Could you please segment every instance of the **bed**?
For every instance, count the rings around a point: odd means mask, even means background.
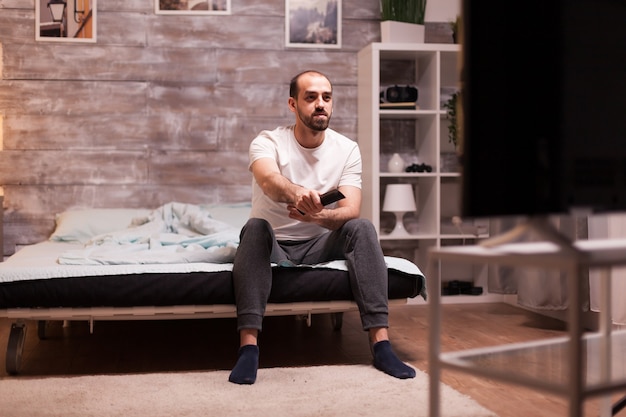
[[[0,265],[0,317],[9,318],[12,323],[6,353],[6,371],[12,375],[19,372],[27,321],[37,321],[39,338],[45,338],[46,321],[88,321],[92,332],[97,320],[152,320],[236,317],[231,277],[232,259],[238,243],[238,233],[248,217],[250,204],[230,204],[202,206],[173,202],[154,209],[89,209],[69,210],[57,215],[56,228],[48,240],[22,248]],[[323,264],[300,266],[272,265],[273,284],[266,315],[304,315],[310,326],[313,314],[331,314],[334,330],[341,329],[343,313],[357,309],[352,296],[344,261],[334,261]],[[426,295],[424,276],[416,265],[402,258],[386,257],[389,277],[389,305],[406,303],[409,298]]]

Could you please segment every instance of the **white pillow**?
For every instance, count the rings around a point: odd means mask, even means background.
[[[108,208],[106,209],[79,209],[69,210],[61,213],[56,216],[56,227],[49,239],[53,241],[71,241],[85,243],[95,236],[128,228],[134,218],[147,216],[151,211],[147,209],[122,209]]]

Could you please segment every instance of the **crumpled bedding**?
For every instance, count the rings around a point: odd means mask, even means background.
[[[59,256],[58,263],[65,265],[106,265],[193,263],[201,262],[220,263],[232,262],[239,243],[239,229],[211,217],[210,213],[207,209],[197,205],[173,202],[155,209],[146,216],[134,219],[129,228],[96,236],[86,243],[83,249],[65,251]]]

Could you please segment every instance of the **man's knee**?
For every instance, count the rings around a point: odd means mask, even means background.
[[[374,236],[377,240],[377,235],[375,229],[373,225],[369,220],[361,218],[353,219],[348,221],[344,224],[344,228],[347,232],[352,234],[357,233],[361,235]]]
[[[272,230],[271,226],[267,220],[259,218],[250,218],[243,227],[241,231],[240,236],[243,238],[244,235],[258,236],[262,236],[266,235],[271,234]]]

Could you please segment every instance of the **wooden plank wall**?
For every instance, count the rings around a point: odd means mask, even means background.
[[[0,185],[4,192],[4,256],[12,254],[18,246],[45,240],[53,230],[55,213],[74,207],[157,207],[172,200],[195,204],[249,201],[251,176],[247,170],[247,146],[258,131],[293,122],[293,117],[287,108],[288,82],[295,73],[305,69],[317,69],[328,74],[335,86],[336,106],[331,126],[357,141],[357,52],[371,42],[380,41],[379,0],[343,0],[342,49],[285,48],[284,41],[285,0],[232,0],[232,15],[167,16],[154,14],[154,0],[99,0],[96,44],[35,42],[35,0],[0,0]]]
[[[233,0],[231,16],[167,16],[154,14],[154,0],[99,0],[96,44],[35,42],[35,0],[0,0],[0,39],[2,58],[0,85],[0,111],[2,119],[2,150],[0,154],[0,185],[4,190],[4,255],[11,255],[17,246],[44,240],[52,231],[55,213],[74,207],[156,207],[167,202],[209,203],[250,200],[250,175],[247,169],[247,146],[258,131],[294,120],[287,107],[288,83],[292,76],[303,69],[316,68],[328,74],[334,84],[337,100],[332,126],[356,140],[356,53],[367,44],[379,40],[378,0],[343,0],[343,45],[341,49],[285,48],[285,0]]]

